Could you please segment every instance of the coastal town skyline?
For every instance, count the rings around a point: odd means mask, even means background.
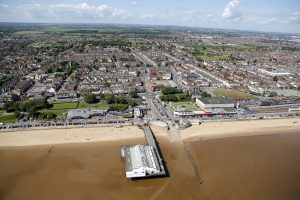
[[[295,0],[258,1],[240,0],[216,0],[212,2],[191,0],[187,1],[150,1],[104,1],[88,0],[84,1],[70,0],[65,1],[57,0],[46,1],[40,0],[22,0],[12,1],[2,0],[0,3],[0,22],[7,22],[46,23],[103,23],[126,24],[165,25],[188,26],[207,28],[215,28],[245,30],[255,31],[274,32],[300,33],[300,3]]]
[[[131,200],[150,199],[194,200],[237,199],[291,200],[300,199],[300,102],[300,17],[299,0],[210,0],[165,1],[127,0],[0,0],[0,200],[49,200],[58,199],[71,200],[88,199]]]

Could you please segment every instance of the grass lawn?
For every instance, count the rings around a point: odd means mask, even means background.
[[[84,102],[80,102],[78,106],[78,108],[83,109],[87,108],[102,109],[108,109],[109,107],[109,105],[105,102],[100,102],[92,104],[91,104]]]
[[[228,56],[224,55],[213,55],[209,56],[207,55],[204,55],[196,57],[202,59],[205,61],[232,61],[233,59]]]
[[[172,104],[171,106],[172,110],[176,111],[176,110],[185,108],[186,109],[192,111],[197,111],[201,110],[196,104],[190,101],[186,101],[188,102],[177,102]]]
[[[76,109],[78,105],[78,102],[69,102],[67,103],[63,103],[53,104],[53,107],[49,110],[59,110],[72,109]]]
[[[67,114],[67,111],[65,110],[41,110],[38,112],[45,113],[53,113],[57,115],[56,120],[64,120]]]
[[[14,123],[18,120],[17,119],[14,114],[9,114],[11,115],[6,115],[0,116],[0,123]]]
[[[257,99],[257,96],[247,93],[245,93],[229,89],[224,89],[218,88],[220,89],[215,89],[213,90],[213,94],[218,97],[224,96],[230,99],[244,100],[245,99]]]
[[[63,115],[67,113],[65,110],[41,110],[38,112],[45,113],[53,113],[59,115]]]
[[[0,110],[0,116],[7,114],[6,113],[6,111],[4,110]]]

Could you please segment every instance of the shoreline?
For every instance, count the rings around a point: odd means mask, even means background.
[[[257,120],[247,120],[235,121],[211,122],[206,122],[200,125],[193,125],[192,127],[182,130],[181,131],[181,136],[184,142],[189,142],[198,140],[219,139],[233,137],[253,136],[275,134],[279,134],[277,133],[286,134],[293,133],[299,131],[300,134],[300,118],[287,118],[285,119],[279,119]]]
[[[17,147],[49,145],[60,144],[89,143],[87,142],[107,142],[111,141],[144,138],[143,130],[136,126],[125,126],[121,127],[72,127],[57,129],[20,130],[11,132],[0,132],[0,147]],[[214,122],[205,122],[200,125],[196,125],[180,131],[183,142],[190,142],[198,140],[218,139],[232,137],[254,136],[261,135],[266,135],[279,133],[286,134],[298,132],[300,133],[300,118],[287,118],[285,119],[251,120],[232,121]],[[167,130],[159,129],[160,130],[155,130],[156,134],[167,136]]]
[[[144,138],[143,130],[136,126],[126,126],[118,128],[112,127],[95,127],[83,128],[81,127],[77,128],[59,129],[27,130],[23,131],[5,132],[0,133],[0,147],[14,147],[37,146],[45,145],[64,144],[84,143],[93,142],[107,142],[111,141],[133,139]]]

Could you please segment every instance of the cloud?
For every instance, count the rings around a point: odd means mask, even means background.
[[[298,11],[299,12],[294,12],[287,20],[287,22],[293,24],[300,25],[300,12]]]
[[[222,16],[224,19],[233,20],[239,19],[242,15],[242,10],[239,0],[231,0],[227,5],[224,10]]]
[[[138,3],[134,1],[131,1],[130,4],[131,6],[135,6],[139,4]]]
[[[170,16],[164,15],[160,15],[147,13],[145,14],[140,16],[140,19],[145,20],[167,20],[171,18]]]
[[[193,10],[187,10],[185,13],[185,19],[183,20],[188,21],[205,21],[209,20],[212,21],[217,20],[216,16],[214,14],[210,13],[203,13],[199,11]]]
[[[21,5],[14,7],[0,4],[0,21],[12,21],[35,22],[89,22],[106,21],[123,20],[130,16],[127,12],[121,9],[112,7],[104,4],[102,5],[94,5],[85,3],[69,4],[65,4],[60,4],[43,5],[39,4],[27,4]]]
[[[6,4],[0,4],[0,7],[3,8],[7,8],[10,7]]]

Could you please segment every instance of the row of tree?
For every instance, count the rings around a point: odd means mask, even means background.
[[[170,87],[165,87],[160,91],[164,94],[160,96],[160,99],[163,101],[181,101],[190,100],[191,98],[191,94],[187,93],[185,93],[181,90],[176,88]]]
[[[97,103],[101,100],[104,100],[108,105],[109,103],[109,110],[118,111],[124,111],[128,109],[130,105],[131,106],[136,106],[137,104],[137,102],[133,99],[138,98],[138,95],[136,91],[131,91],[126,98],[126,96],[116,96],[112,94],[101,94],[97,96],[96,94],[89,94],[84,97],[86,103]]]
[[[17,111],[24,112],[32,113],[42,109],[48,109],[50,106],[46,100],[47,99],[40,99],[36,100],[26,100],[13,102],[9,102],[5,103],[4,108],[7,112],[13,112]]]

